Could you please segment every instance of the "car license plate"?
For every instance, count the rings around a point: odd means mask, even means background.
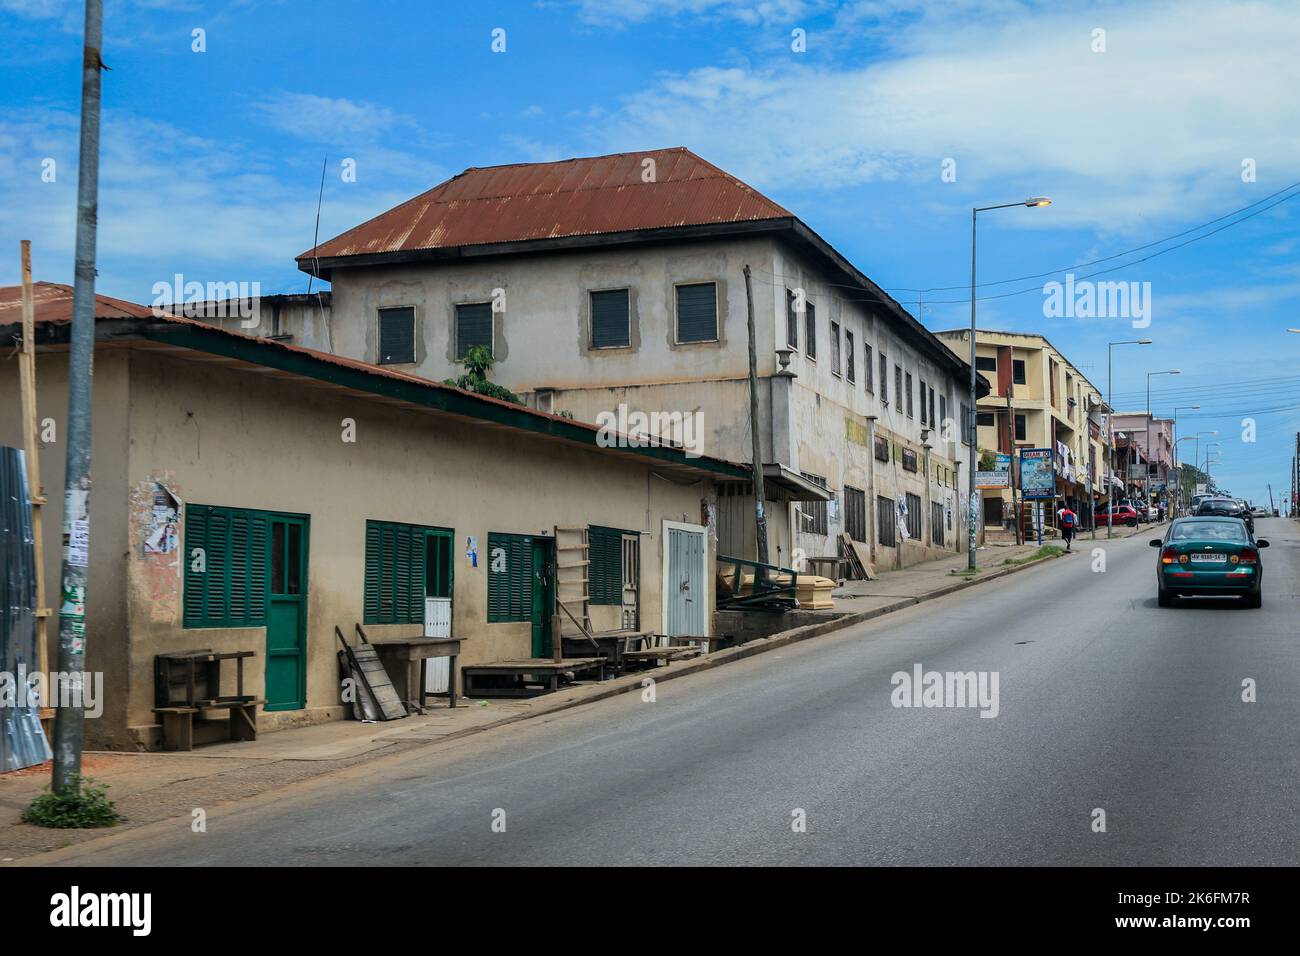
[[[1204,563],[1226,563],[1227,559],[1227,555],[1218,553],[1196,553],[1192,555],[1192,560]]]

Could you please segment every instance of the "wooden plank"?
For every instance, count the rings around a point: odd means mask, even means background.
[[[47,623],[52,613],[46,604],[42,506],[46,500],[41,482],[39,452],[37,441],[37,413],[35,371],[35,332],[30,240],[21,240],[22,306],[22,340],[19,356],[19,371],[25,455],[32,512],[37,595],[36,614],[38,629],[38,663],[41,674],[48,674]],[[42,712],[53,708],[43,707]]]
[[[870,557],[869,547],[852,539],[847,533],[842,533],[840,537],[845,547],[843,549],[861,572],[863,580],[875,580],[876,572]]]
[[[356,629],[363,642],[354,648],[348,645],[339,628],[335,627],[336,634],[348,658],[351,668],[362,682],[378,708],[382,719],[387,720],[399,719],[408,716],[407,711],[391,682],[375,648],[367,642],[359,623]]]

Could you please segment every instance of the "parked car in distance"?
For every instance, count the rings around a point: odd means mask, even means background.
[[[1194,513],[1195,517],[1231,517],[1238,518],[1245,523],[1248,531],[1253,535],[1254,531],[1254,520],[1249,510],[1236,500],[1229,498],[1214,497],[1203,500],[1198,506]]]
[[[1136,498],[1126,498],[1120,500],[1117,504],[1125,505],[1133,509],[1138,515],[1140,520],[1146,522],[1153,522],[1157,520],[1158,516],[1158,509],[1148,503]]]
[[[1253,517],[1269,517],[1270,513],[1268,510],[1262,507],[1255,507],[1250,510]]]
[[[1151,539],[1150,547],[1161,549],[1156,568],[1159,607],[1171,607],[1177,597],[1238,597],[1246,608],[1259,608],[1262,604],[1262,564],[1259,551],[1270,546],[1266,539],[1254,539],[1253,535],[1236,516],[1209,515],[1175,519],[1162,539]]]
[[[1113,509],[1105,508],[1098,511],[1096,515],[1096,523],[1098,527],[1111,525],[1137,527],[1139,520],[1138,512],[1129,505],[1116,505]]]

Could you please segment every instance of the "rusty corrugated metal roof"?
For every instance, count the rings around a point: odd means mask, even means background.
[[[299,256],[298,260],[380,254],[699,225],[709,225],[792,218],[794,214],[683,147],[558,161],[471,169]],[[654,159],[654,182],[643,182],[643,160]]]
[[[71,323],[74,289],[69,285],[45,282],[33,282],[33,295],[35,319],[37,324],[66,324]],[[149,308],[138,304],[97,294],[95,298],[95,318],[149,318],[152,314]],[[20,324],[22,320],[21,285],[0,287],[0,325]]]

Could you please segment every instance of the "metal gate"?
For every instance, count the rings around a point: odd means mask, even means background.
[[[665,522],[665,570],[664,577],[665,633],[670,636],[708,636],[708,582],[705,564],[705,539],[706,529],[702,526]]]

